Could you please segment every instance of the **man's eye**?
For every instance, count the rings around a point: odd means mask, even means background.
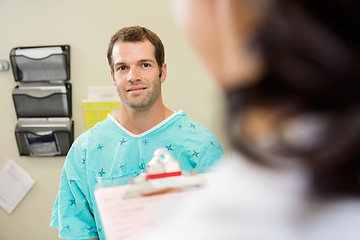
[[[120,66],[118,69],[118,70],[123,71],[127,68],[124,66]]]
[[[143,66],[147,68],[148,67],[150,67],[150,64],[148,63],[144,63]]]

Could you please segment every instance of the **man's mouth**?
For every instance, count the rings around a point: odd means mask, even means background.
[[[136,87],[132,87],[127,90],[128,93],[134,93],[132,94],[140,93],[146,89],[147,89],[146,87],[138,86]]]

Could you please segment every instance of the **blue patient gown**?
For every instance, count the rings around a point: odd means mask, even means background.
[[[223,150],[219,142],[211,132],[181,111],[175,113],[151,129],[139,135],[132,134],[119,124],[111,115],[78,137],[73,144],[66,158],[62,172],[58,194],[54,207],[50,226],[59,228],[59,238],[72,239],[87,239],[96,238],[105,239],[94,197],[94,187],[96,183],[108,179],[115,179],[123,184],[128,184],[129,180],[143,171],[152,157],[155,150],[161,147],[167,149],[175,159],[179,160],[182,170],[196,170],[201,171],[211,166],[223,156]]]

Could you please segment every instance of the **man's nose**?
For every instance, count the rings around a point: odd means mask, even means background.
[[[140,79],[140,75],[138,69],[137,70],[134,66],[134,68],[131,68],[128,73],[127,76],[127,81],[136,81]]]

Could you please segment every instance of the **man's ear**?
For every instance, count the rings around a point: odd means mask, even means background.
[[[110,69],[110,73],[113,80],[113,84],[115,85],[114,72],[111,70]]]
[[[165,81],[167,74],[167,67],[166,63],[163,63],[163,64],[160,70],[160,77],[161,83]]]

